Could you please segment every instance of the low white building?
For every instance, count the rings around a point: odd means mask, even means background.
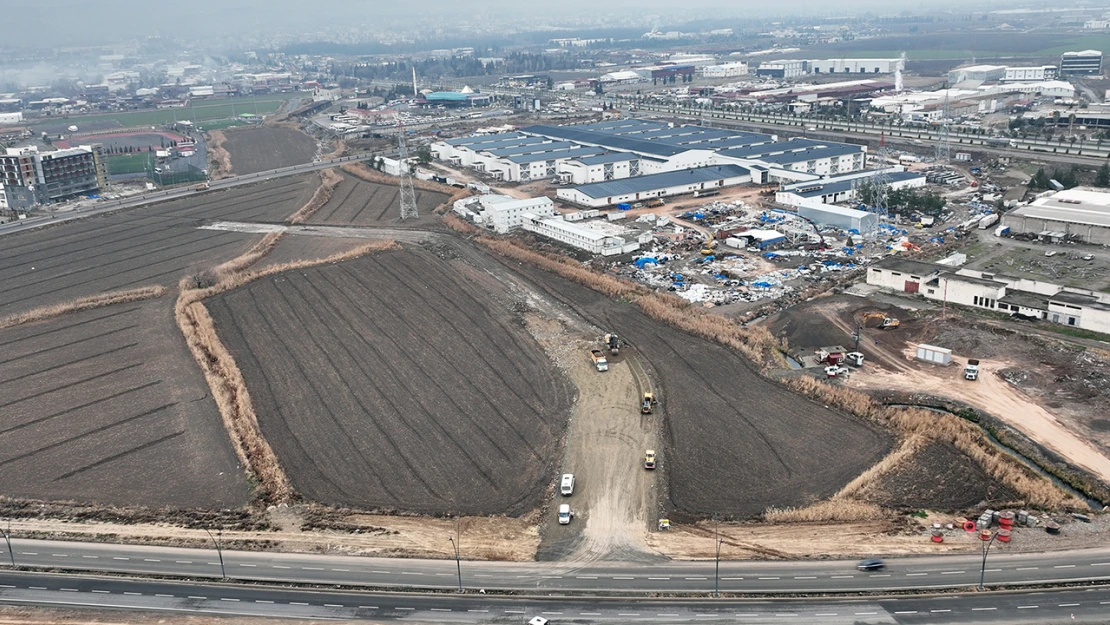
[[[1001,79],[1005,82],[1036,82],[1049,81],[1055,79],[1057,75],[1058,68],[1053,65],[1038,66],[1006,67],[1004,75]]]
[[[702,76],[706,78],[726,78],[744,76],[748,75],[749,71],[748,63],[741,61],[733,62],[714,65],[707,65],[701,68]]]
[[[853,230],[858,233],[865,234],[875,231],[878,227],[879,221],[879,214],[834,205],[826,204],[813,200],[808,200],[797,206],[798,215],[818,225],[834,227],[843,230]]]
[[[457,213],[470,218],[477,224],[487,227],[502,235],[522,226],[527,215],[534,219],[555,216],[554,203],[550,198],[545,197],[518,199],[502,195],[486,194],[481,196],[465,198],[456,202],[454,208]]]
[[[842,58],[838,59],[809,60],[807,63],[810,73],[819,74],[888,74],[895,73],[899,68],[902,62],[900,58]]]
[[[581,249],[594,254],[609,256],[636,251],[639,247],[639,243],[635,241],[629,242],[622,237],[595,230],[579,223],[571,223],[557,216],[549,217],[525,213],[521,227],[526,230],[567,245]]]
[[[564,183],[577,184],[586,184],[626,178],[640,175],[641,158],[636,154],[628,152],[613,152],[615,153],[600,154],[574,159],[563,160],[558,163],[557,172],[560,178]]]
[[[588,207],[602,207],[625,203],[631,203],[649,199],[723,188],[749,182],[752,178],[749,169],[736,165],[719,165],[641,176],[558,189],[557,197],[561,200]]]

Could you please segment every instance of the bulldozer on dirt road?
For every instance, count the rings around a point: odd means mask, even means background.
[[[862,314],[860,320],[862,325],[866,326],[870,321],[879,321],[877,327],[884,330],[890,330],[898,328],[901,325],[898,319],[889,317],[881,312],[870,312]]]
[[[657,401],[653,392],[644,392],[641,405],[641,410],[642,414],[651,414],[654,406],[657,402]]]

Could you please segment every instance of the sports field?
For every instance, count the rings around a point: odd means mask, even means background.
[[[299,97],[299,94],[267,94],[259,96],[243,98],[200,100],[193,100],[188,106],[181,108],[134,111],[69,117],[67,123],[79,126],[83,124],[114,121],[124,128],[170,124],[179,121],[190,121],[203,125],[204,121],[229,119],[244,113],[268,114],[276,111],[284,100]]]
[[[154,154],[148,152],[117,155],[104,157],[108,169],[109,175],[115,175],[141,173],[153,171],[154,166]]]

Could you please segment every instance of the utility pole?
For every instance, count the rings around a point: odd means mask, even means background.
[[[980,581],[978,587],[980,591],[984,590],[985,570],[986,562],[988,553],[991,546],[997,537],[999,532],[993,532],[988,540],[983,540],[983,551]]]
[[[715,553],[715,585],[714,596],[719,598],[719,574],[720,554],[722,541],[719,537],[719,523],[716,517],[714,517],[714,531]]]
[[[6,525],[3,531],[4,536],[9,554],[10,564],[13,568],[15,567],[14,552],[12,547],[11,540],[10,519],[7,519]]]
[[[405,136],[405,132],[402,122],[398,120],[398,144],[399,152],[398,156],[400,171],[400,206],[401,210],[400,217],[403,220],[410,218],[417,219],[419,216],[411,174],[408,167],[407,161],[409,157]]]
[[[456,537],[448,537],[451,543],[454,551],[456,563],[458,582],[458,592],[462,594],[463,590],[461,575],[461,561],[460,557],[461,537],[461,514],[457,517],[456,528]]]
[[[936,159],[939,164],[947,164],[951,157],[950,131],[951,115],[951,108],[949,96],[949,90],[946,89],[945,95],[942,106],[942,113],[941,126],[938,141],[936,147]]]
[[[222,528],[218,528],[216,536],[214,538],[211,531],[205,528],[205,530],[213,541],[217,548],[221,570],[222,579],[227,579],[225,564],[222,552]]]

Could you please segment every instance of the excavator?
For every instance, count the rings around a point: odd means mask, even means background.
[[[862,315],[861,319],[861,323],[865,325],[869,322],[878,320],[879,324],[875,327],[885,330],[890,330],[898,328],[901,322],[898,319],[889,317],[881,312],[870,312]]]
[[[618,335],[614,333],[604,335],[605,342],[612,356],[616,356],[619,354],[620,342]]]

